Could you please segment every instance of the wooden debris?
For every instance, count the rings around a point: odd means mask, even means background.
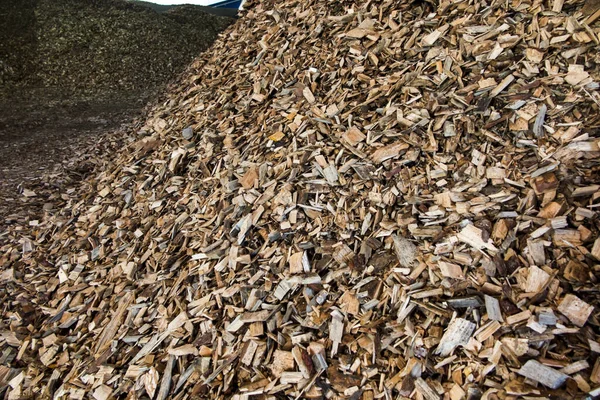
[[[416,259],[417,253],[417,247],[407,239],[394,235],[392,236],[394,247],[394,249],[400,265],[402,267],[408,268],[412,267]]]
[[[502,312],[501,311],[499,301],[495,298],[491,296],[485,295],[485,305],[489,320],[493,320],[503,322]]]
[[[591,255],[600,261],[600,237],[598,237],[595,241],[591,251]]]
[[[464,275],[460,266],[456,264],[440,261],[438,265],[442,274],[442,276],[450,278],[464,280]]]
[[[343,134],[343,139],[347,142],[352,146],[355,146],[366,139],[366,137],[358,128],[354,127],[353,127],[347,131]]]
[[[467,344],[476,326],[475,324],[467,320],[460,318],[456,318],[449,325],[439,343],[436,353],[443,357],[447,356],[458,346]]]
[[[478,250],[487,249],[492,251],[496,251],[497,249],[493,244],[490,239],[486,240],[483,239],[483,234],[482,230],[478,228],[473,225],[469,224],[457,235],[458,239],[465,243],[466,243]]]
[[[535,360],[529,360],[518,371],[519,374],[542,384],[552,389],[557,389],[562,386],[568,377],[568,375],[542,364]]]
[[[291,352],[276,350],[273,356],[273,359],[270,364],[270,367],[275,377],[280,377],[283,371],[292,370],[294,367],[294,358]]]
[[[0,380],[8,398],[271,398],[436,399],[545,397],[574,398],[589,396],[600,383],[598,313],[600,175],[598,22],[587,22],[570,0],[545,2],[336,2],[247,1],[239,19],[208,52],[191,64],[187,73],[128,135],[131,144],[78,186],[53,196],[54,205],[42,220],[16,223],[0,235],[8,243],[0,248]],[[23,203],[46,201],[37,187],[34,196],[19,196]]]
[[[336,310],[334,310],[331,315],[332,315],[332,320],[329,335],[329,339],[333,342],[332,351],[332,356],[337,353],[338,347],[342,340],[344,328],[343,317],[341,313]]]
[[[290,266],[290,273],[292,274],[305,273],[310,272],[310,264],[306,252],[298,252],[291,255],[288,261]]]
[[[438,400],[440,399],[440,395],[436,393],[426,381],[421,378],[417,378],[414,383],[415,387],[416,387],[418,392],[422,395],[424,399],[429,400]]]
[[[578,326],[584,326],[589,316],[593,312],[594,307],[581,300],[576,296],[571,294],[567,294],[560,303],[558,307],[558,311],[569,318],[569,320]]]
[[[389,159],[397,157],[400,153],[400,152],[409,148],[409,144],[399,142],[394,144],[382,147],[377,150],[371,155],[371,159],[376,163],[381,163]]]

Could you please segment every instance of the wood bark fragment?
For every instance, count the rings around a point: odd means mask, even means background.
[[[423,397],[424,399],[429,400],[439,400],[441,399],[440,395],[435,392],[426,381],[421,378],[417,378],[414,383],[417,390]]]

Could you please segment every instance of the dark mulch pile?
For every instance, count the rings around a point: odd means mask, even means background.
[[[195,6],[180,6],[171,8],[167,12],[159,13],[145,6],[122,0],[22,0],[18,2],[0,0],[0,82],[5,85],[30,86],[57,86],[65,90],[72,90],[76,93],[133,90],[146,91],[169,80],[202,51],[211,45],[219,33],[232,22],[231,18],[212,15]]]

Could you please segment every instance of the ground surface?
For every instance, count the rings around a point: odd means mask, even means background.
[[[140,113],[145,103],[143,98],[136,98],[134,93],[124,93],[108,98],[72,98],[59,90],[47,88],[23,89],[10,93],[4,93],[0,98],[0,209],[1,227],[27,215],[33,218],[39,217],[44,205],[52,203],[47,192],[60,193],[60,189],[67,183],[72,184],[86,176],[94,168],[93,159],[112,149],[106,140],[106,135],[116,130],[124,124],[129,123]],[[25,188],[34,191],[37,195],[28,197],[22,195]],[[53,174],[58,175],[55,180],[47,178]]]

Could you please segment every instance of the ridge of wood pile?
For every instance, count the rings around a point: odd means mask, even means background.
[[[600,394],[599,322],[600,224],[598,19],[581,12],[583,4],[569,1],[329,2],[285,0],[251,3],[243,16],[196,62],[168,100],[154,108],[133,144],[124,149],[108,169],[74,192],[63,209],[30,226],[15,227],[8,234],[13,242],[1,249],[0,391],[8,398],[130,399],[247,398],[447,399],[592,398]]]

